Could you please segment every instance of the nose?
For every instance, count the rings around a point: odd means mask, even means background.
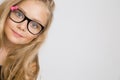
[[[19,23],[17,27],[21,30],[23,31],[27,30],[27,22],[29,21],[26,20],[24,21],[20,23]]]

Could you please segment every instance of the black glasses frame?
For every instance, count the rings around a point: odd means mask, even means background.
[[[29,19],[20,9],[16,9],[22,12],[24,16],[24,19],[22,21],[18,22],[14,20],[10,17],[12,11],[10,10],[9,14],[9,18],[14,22],[17,23],[21,23],[25,21],[25,20],[29,21],[27,23],[27,28],[30,33],[34,35],[36,35],[41,34],[44,30],[45,28],[42,24],[38,23],[41,27],[41,28],[40,32],[39,32],[35,34],[30,31],[28,27],[29,23],[34,20]]]

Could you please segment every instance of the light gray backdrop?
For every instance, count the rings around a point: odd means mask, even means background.
[[[53,23],[50,29],[49,34],[45,43],[42,47],[39,52],[40,64],[41,69],[40,74],[38,80],[49,80],[120,80],[120,0],[55,0],[56,4],[56,7],[54,19]]]
[[[40,52],[41,70],[42,77],[46,80],[120,80],[120,0],[55,0],[56,4],[56,9],[55,14],[54,21],[52,25],[46,42],[42,48]]]

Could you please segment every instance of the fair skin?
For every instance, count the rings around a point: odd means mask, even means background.
[[[30,33],[27,29],[27,20],[23,21],[25,22],[20,23],[16,23],[11,20],[12,19],[7,18],[5,25],[5,33],[6,37],[7,37],[5,46],[4,47],[0,49],[0,66],[1,64],[2,66],[3,62],[8,54],[7,52],[10,50],[14,47],[19,46],[30,43],[33,40],[38,37],[38,35],[34,35]],[[24,1],[21,3],[17,5],[22,12],[23,10],[23,12],[26,16],[32,20],[33,20],[40,23],[40,24],[45,25],[46,25],[47,21],[48,10],[42,2],[38,1],[31,0],[27,0],[25,1]]]

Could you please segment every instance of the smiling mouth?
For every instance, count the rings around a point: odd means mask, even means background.
[[[14,35],[14,36],[19,37],[24,37],[22,35],[18,33],[13,30],[12,31]]]

